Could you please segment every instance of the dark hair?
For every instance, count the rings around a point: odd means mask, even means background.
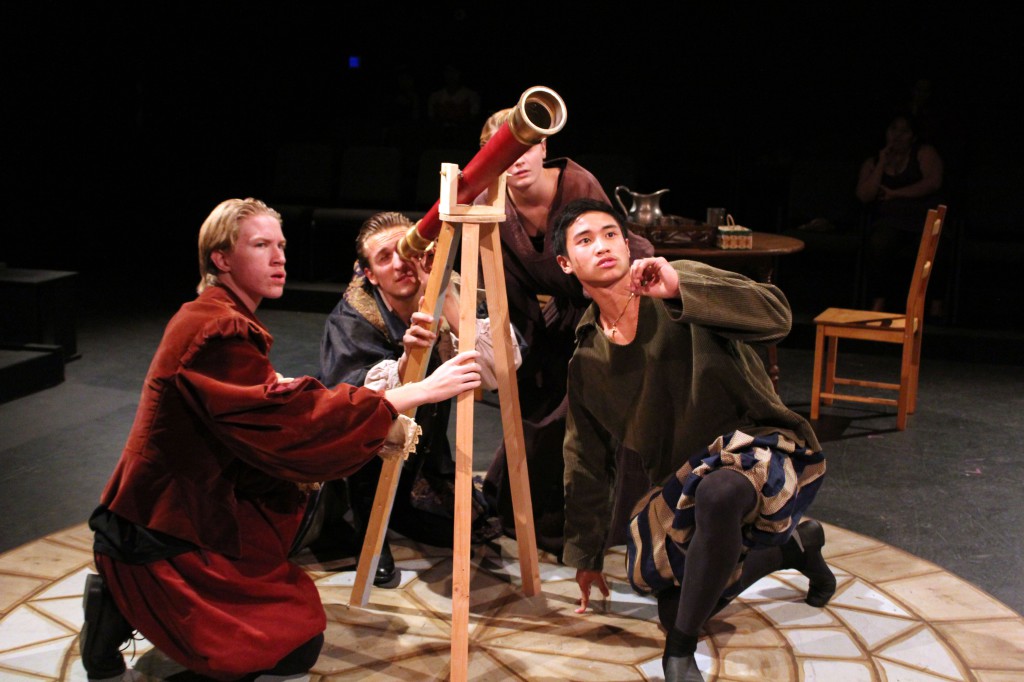
[[[905,108],[898,108],[890,113],[886,121],[885,126],[886,131],[897,119],[904,119],[912,132],[915,136],[919,136],[920,132],[920,122],[918,117],[911,111]]]
[[[364,221],[356,238],[357,256],[357,263],[364,271],[369,269],[369,262],[365,247],[366,240],[375,234],[398,227],[408,228],[413,226],[413,222],[404,214],[397,212],[379,212]]]
[[[623,216],[612,206],[606,202],[590,198],[581,198],[569,202],[559,213],[556,217],[552,229],[552,243],[554,251],[557,256],[567,256],[567,230],[582,214],[590,212],[600,212],[612,216],[620,228],[624,239],[628,238],[629,233]]]

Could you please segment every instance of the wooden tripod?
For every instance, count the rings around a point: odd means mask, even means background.
[[[455,164],[444,163],[441,170],[441,195],[439,206],[442,228],[435,245],[436,251],[424,298],[423,309],[432,313],[436,332],[461,233],[462,247],[459,351],[474,349],[476,341],[476,295],[479,270],[483,272],[488,313],[490,317],[501,414],[524,595],[535,596],[541,590],[522,423],[509,329],[510,323],[498,225],[504,219],[505,179],[504,173],[488,188],[489,204],[470,206],[456,203],[460,168]],[[452,591],[451,680],[459,682],[467,678],[472,506],[472,462],[474,395],[471,390],[456,397],[456,466]],[[364,607],[369,600],[370,576],[375,573],[395,496],[403,460],[397,458],[384,461],[349,604]],[[431,349],[419,349],[409,357],[402,383],[424,379]]]

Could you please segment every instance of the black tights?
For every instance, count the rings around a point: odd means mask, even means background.
[[[701,629],[709,618],[728,604],[721,596],[729,584],[729,579],[741,555],[743,519],[753,510],[757,502],[757,494],[750,482],[740,473],[727,469],[719,469],[708,474],[698,485],[695,500],[695,527],[686,555],[685,569],[681,587],[662,591],[658,596],[659,617],[667,632],[677,631],[687,643],[684,648],[695,647]],[[767,548],[748,552],[739,583],[744,589],[766,575],[782,568],[783,558],[781,548]],[[691,650],[670,652],[677,655],[693,654]],[[670,636],[669,643],[680,640]]]

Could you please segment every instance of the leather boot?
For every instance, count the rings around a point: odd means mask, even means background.
[[[694,655],[686,656],[663,656],[663,669],[665,682],[706,682],[696,663]]]
[[[360,538],[360,546],[365,543],[367,527],[371,516],[373,502],[380,474],[380,460],[372,461],[347,479],[354,526]],[[387,538],[385,537],[383,541],[376,571],[373,578],[373,584],[378,587],[395,587],[397,571]]]
[[[696,636],[688,636],[673,627],[668,632],[662,660],[665,682],[704,682],[704,678],[696,663],[694,655],[698,639]]]
[[[373,584],[378,587],[394,587],[397,574],[397,569],[390,548],[388,540],[385,538],[382,545],[381,551],[373,581]]]
[[[805,602],[814,607],[825,607],[836,591],[837,583],[834,575],[823,558],[821,551],[825,543],[824,530],[817,520],[807,520],[800,523],[790,539],[783,547],[785,568],[795,568],[809,579],[809,586]]]
[[[87,577],[83,599],[83,607],[85,616],[80,638],[80,650],[82,662],[90,680],[116,677],[125,673],[126,667],[120,648],[132,638],[134,629],[121,614],[100,575],[92,574]]]

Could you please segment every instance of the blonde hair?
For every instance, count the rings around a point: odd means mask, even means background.
[[[365,250],[365,244],[368,239],[375,234],[398,227],[409,228],[413,227],[413,222],[403,214],[398,212],[380,212],[373,215],[363,223],[356,239],[356,245],[359,265],[365,270],[369,267],[368,255]]]
[[[211,259],[214,252],[231,250],[237,241],[240,229],[239,222],[252,216],[267,215],[281,222],[281,215],[261,201],[253,198],[244,199],[228,199],[216,206],[203,223],[200,229],[198,241],[200,281],[197,287],[197,293],[202,293],[206,288],[217,284],[219,271]]]
[[[506,121],[508,117],[513,110],[512,108],[507,108],[498,111],[491,115],[486,121],[482,129],[480,136],[480,143],[481,147],[485,145],[498,130]]]

